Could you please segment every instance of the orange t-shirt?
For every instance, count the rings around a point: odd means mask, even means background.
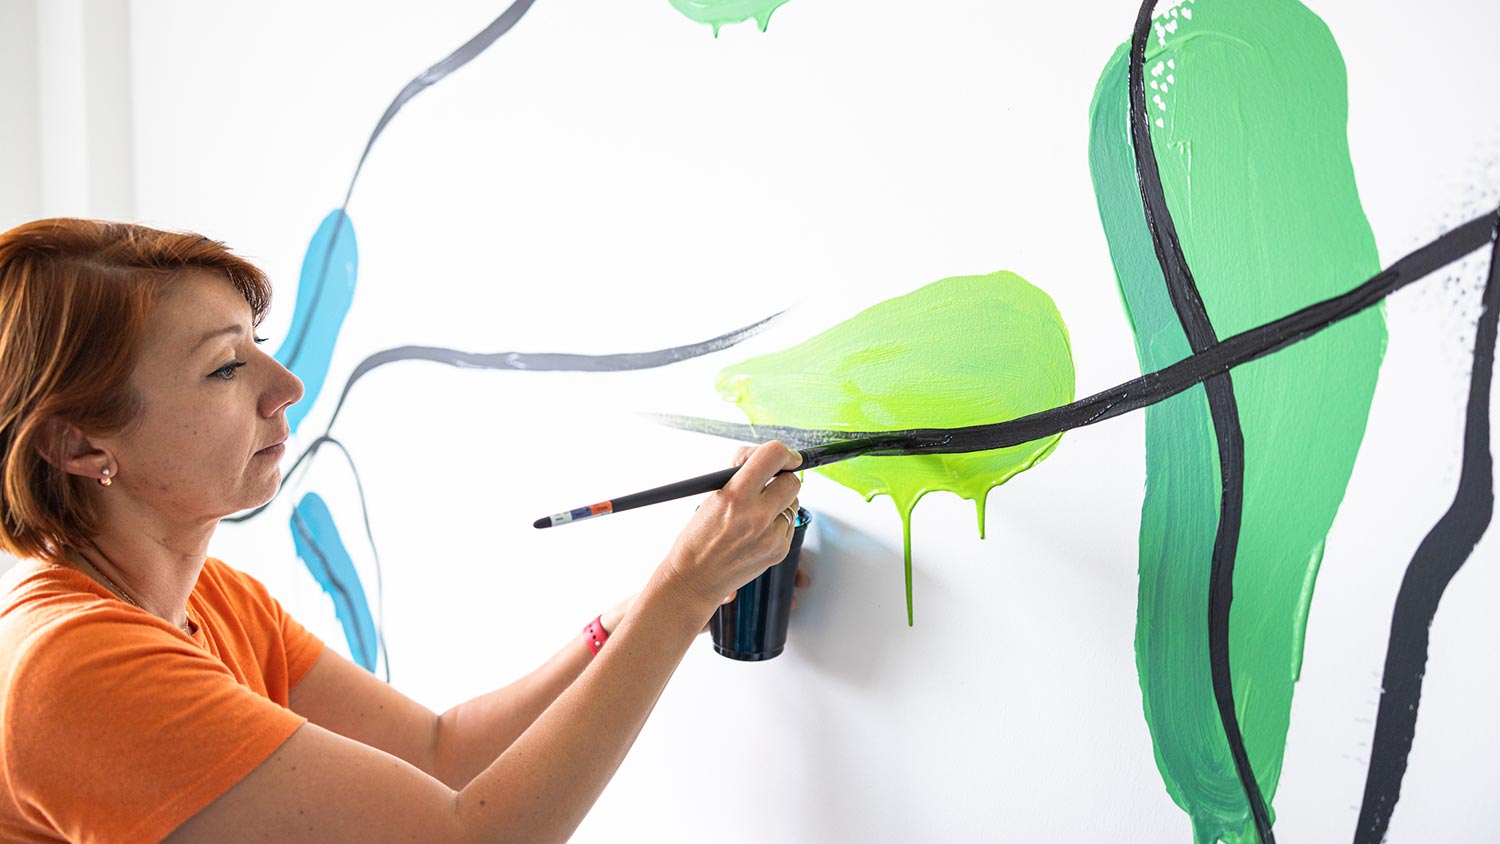
[[[188,614],[198,627],[191,637],[170,623],[126,603],[78,570],[37,561],[21,561],[0,582],[0,789],[0,840],[7,842],[157,842],[222,794],[272,754],[306,719],[287,709],[289,690],[311,669],[324,644],[289,616],[258,581],[210,557],[188,601]]]

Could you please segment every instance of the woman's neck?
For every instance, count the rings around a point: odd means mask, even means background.
[[[179,627],[184,627],[188,598],[196,584],[206,558],[206,550],[213,527],[197,530],[164,530],[162,525],[139,521],[129,530],[113,529],[106,518],[104,528],[87,544],[75,550],[71,560],[76,566],[80,557],[84,564],[78,568],[95,579],[104,578],[103,586],[129,602]]]

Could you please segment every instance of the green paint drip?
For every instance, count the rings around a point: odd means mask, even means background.
[[[1219,338],[1228,336],[1345,290],[1380,270],[1374,240],[1358,198],[1346,137],[1346,78],[1339,49],[1323,21],[1294,0],[1197,0],[1159,17],[1148,42],[1143,75],[1153,146],[1183,250]],[[1247,462],[1230,631],[1231,664],[1238,721],[1262,792],[1270,801],[1281,771],[1294,683],[1299,673],[1308,610],[1326,536],[1345,490],[1361,440],[1387,338],[1382,311],[1371,310],[1233,373]],[[1168,793],[1191,817],[1196,842],[1250,842],[1256,837],[1213,700],[1207,646],[1207,595],[1220,492],[1218,458],[1205,392],[1200,387],[1147,409],[1147,486],[1140,535],[1136,653],[1145,714]],[[1092,107],[1090,159],[1097,200],[1143,369],[1152,371],[1189,355],[1189,347],[1167,295],[1144,219],[1128,127],[1127,44],[1113,55],[1099,83]]]
[[[715,38],[723,25],[754,19],[762,32],[766,30],[773,12],[790,0],[670,0],[673,6],[687,17],[697,22],[711,24]]]
[[[752,423],[838,430],[893,430],[917,427],[956,427],[999,422],[1073,401],[1075,376],[1066,326],[1049,296],[1012,272],[948,278],[874,306],[795,347],[730,366],[721,373],[716,387],[724,397],[737,403]],[[983,537],[985,500],[989,490],[1039,462],[1057,446],[1060,435],[1007,448],[966,454],[857,458],[815,470],[871,499],[880,494],[890,495],[902,520],[908,624],[913,624],[911,515],[918,501],[930,491],[945,490],[975,502]]]

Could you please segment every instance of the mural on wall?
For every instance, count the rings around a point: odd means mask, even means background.
[[[361,171],[377,138],[405,103],[488,49],[520,21],[536,0],[516,0],[481,32],[407,84],[381,115],[361,154],[340,207],[326,215],[311,240],[300,271],[297,297],[287,337],[274,357],[304,382],[304,398],[288,410],[288,425],[294,435],[321,395],[341,328],[353,301],[358,273],[358,244],[348,207]],[[617,372],[656,368],[723,350],[759,333],[781,314],[774,314],[755,323],[699,343],[650,351],[600,355],[505,352],[476,353],[433,346],[403,346],[375,352],[362,360],[347,377],[323,431],[303,450],[284,474],[281,490],[285,490],[294,473],[329,443],[342,451],[360,490],[361,511],[378,581],[381,569],[357,468],[350,453],[330,432],[353,385],[374,368],[403,361],[427,361],[465,368],[543,372]],[[289,524],[297,554],[332,601],[353,659],[372,673],[383,655],[386,679],[390,677],[379,608],[383,601],[377,584],[376,612],[372,613],[368,596],[326,503],[316,492],[309,492],[294,507]],[[692,2],[694,19],[717,20],[714,27],[747,19],[751,14],[735,17],[739,9],[766,4]],[[274,500],[226,522],[243,522],[261,514]],[[757,14],[763,29],[775,4]]]
[[[1382,841],[1396,804],[1415,730],[1431,624],[1444,589],[1486,530],[1494,507],[1488,411],[1500,296],[1500,209],[1476,217],[1382,269],[1359,198],[1346,137],[1347,101],[1344,61],[1326,24],[1297,0],[1181,0],[1159,10],[1144,0],[1130,38],[1106,62],[1090,108],[1089,164],[1102,225],[1144,375],[1077,401],[1067,326],[1044,291],[1009,271],[944,279],[877,305],[795,346],[726,367],[716,386],[750,421],[746,424],[681,416],[659,417],[663,425],[751,442],[782,439],[799,448],[878,435],[883,451],[816,470],[866,496],[889,495],[903,523],[908,624],[913,623],[911,513],[926,492],[945,489],[975,502],[983,536],[985,495],[1054,451],[1063,433],[1146,407],[1146,497],[1141,514],[1136,650],[1143,708],[1166,791],[1190,818],[1195,842],[1274,842],[1274,806],[1311,598],[1326,538],[1354,469],[1386,343],[1384,297],[1480,249],[1492,256],[1475,337],[1461,476],[1453,506],[1428,535],[1409,566],[1397,599],[1356,842]],[[517,24],[535,0],[517,0],[481,33],[407,85],[377,121],[340,208],[327,215],[307,248],[291,330],[277,357],[303,379],[308,394],[288,417],[294,430],[323,391],[334,346],[355,291],[358,251],[347,205],[371,145],[405,101],[476,57]],[[348,376],[325,429],[294,461],[283,484],[326,443],[351,456],[329,433],[353,384],[377,366],[416,359],[484,369],[605,372],[656,367],[724,350],[771,326],[776,315],[696,345],[621,355],[482,353],[409,345],[369,354]],[[325,501],[309,491],[292,510],[291,528],[297,553],[330,597],[356,660],[375,671],[384,634],[366,593]],[[685,16],[713,27],[754,19],[762,30],[785,0],[670,0]],[[364,529],[379,569],[367,512]]]

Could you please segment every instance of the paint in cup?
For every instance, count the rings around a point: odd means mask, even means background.
[[[787,556],[738,590],[734,601],[720,606],[710,620],[709,627],[715,651],[726,657],[743,661],[762,661],[777,657],[783,650],[787,639],[794,584],[802,543],[812,515],[804,508],[799,508],[794,525],[794,534]]]

